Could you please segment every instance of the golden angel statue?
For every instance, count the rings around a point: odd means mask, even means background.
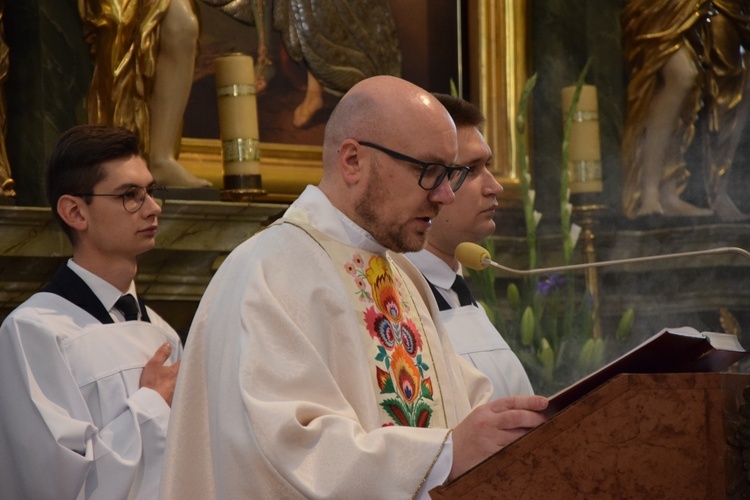
[[[136,132],[140,137],[152,172],[157,183],[182,187],[201,187],[211,185],[208,181],[195,177],[177,161],[183,116],[192,83],[199,33],[199,24],[193,0],[78,0],[79,12],[84,23],[85,37],[90,45],[95,64],[94,73],[88,99],[88,122],[124,127]]]
[[[659,213],[666,216],[699,216],[715,214],[726,221],[744,218],[727,194],[728,174],[737,148],[744,123],[750,109],[748,69],[750,42],[750,11],[746,0],[627,0],[621,14],[623,45],[629,79],[627,91],[627,116],[622,139],[622,153],[624,173],[623,210],[631,218]],[[706,166],[705,183],[709,208],[702,208],[680,199],[689,174],[684,155],[696,136],[696,130],[700,131]],[[699,121],[699,111],[707,117]]]

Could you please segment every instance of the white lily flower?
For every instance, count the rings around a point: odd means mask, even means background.
[[[535,223],[536,226],[538,226],[540,219],[541,221],[542,216],[543,215],[539,212],[535,210],[533,212],[533,216]]]
[[[570,236],[571,242],[571,247],[575,247],[580,236],[580,235],[582,228],[576,224],[572,222],[570,229],[569,238]]]

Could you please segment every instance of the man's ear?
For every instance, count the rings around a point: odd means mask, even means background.
[[[357,142],[352,139],[347,139],[341,143],[338,153],[339,164],[343,180],[349,185],[356,184],[361,178],[364,167],[360,153],[362,148]]]
[[[75,230],[82,231],[87,228],[87,209],[84,207],[85,203],[82,198],[69,195],[63,195],[58,199],[57,206],[57,211],[62,220],[69,226]]]

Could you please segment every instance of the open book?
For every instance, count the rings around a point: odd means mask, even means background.
[[[750,353],[746,352],[735,336],[730,334],[707,332],[701,332],[689,327],[664,329],[622,356],[549,398],[549,406],[544,413],[551,415],[561,410],[620,373],[672,373],[721,372]]]

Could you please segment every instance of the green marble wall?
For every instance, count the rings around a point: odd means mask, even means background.
[[[78,14],[76,0],[12,0],[6,3],[5,33],[10,52],[10,68],[5,90],[7,95],[9,119],[6,140],[9,158],[18,194],[16,204],[22,206],[46,205],[42,179],[44,160],[61,132],[72,126],[85,121],[85,99],[92,72],[92,67],[87,46],[83,40],[81,24]]]

